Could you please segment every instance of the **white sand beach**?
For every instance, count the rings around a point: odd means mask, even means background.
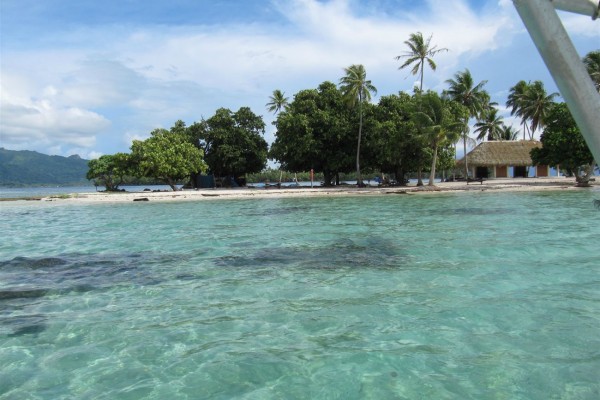
[[[469,192],[525,191],[568,190],[589,190],[589,188],[576,188],[574,178],[560,177],[540,178],[491,179],[480,182],[439,182],[434,186],[424,186],[418,187],[413,184],[406,186],[357,188],[353,186],[324,187],[262,188],[208,189],[152,192],[148,191],[130,192],[101,192],[79,193],[66,196],[54,196],[41,198],[45,202],[86,203],[109,202],[116,203],[138,201],[196,201],[222,199],[262,198],[349,196],[367,196],[393,194],[420,195],[436,193]],[[592,182],[593,187],[599,187],[599,182]]]

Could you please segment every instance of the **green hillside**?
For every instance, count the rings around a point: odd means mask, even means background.
[[[85,178],[88,168],[88,160],[81,159],[78,155],[73,155],[69,157],[55,156],[51,156],[32,151],[13,151],[0,148],[0,186],[56,185],[90,184]]]

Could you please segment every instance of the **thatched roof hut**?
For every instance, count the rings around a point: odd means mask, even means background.
[[[468,153],[467,158],[468,166],[472,168],[473,176],[480,177],[509,177],[509,167],[513,167],[513,177],[520,176],[526,176],[526,168],[533,165],[530,154],[531,149],[541,147],[541,141],[526,140],[524,141],[489,141],[481,143]],[[536,170],[536,176],[548,176],[547,167]],[[464,158],[456,163],[460,165],[464,165]]]

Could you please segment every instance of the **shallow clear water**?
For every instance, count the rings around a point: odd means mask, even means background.
[[[591,205],[600,192],[504,193],[292,199],[212,200],[195,202],[70,205],[51,203],[1,203],[0,212],[0,399],[296,399],[600,399],[600,212]]]

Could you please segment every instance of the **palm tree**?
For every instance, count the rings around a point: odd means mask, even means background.
[[[503,125],[501,129],[499,138],[493,140],[501,140],[512,141],[517,140],[519,132],[512,127],[512,126]]]
[[[482,113],[481,119],[474,125],[476,134],[478,132],[477,140],[482,140],[487,137],[487,140],[497,140],[501,135],[501,130],[504,125],[503,121],[503,117],[498,115],[498,111],[495,107],[491,106]]]
[[[464,127],[463,140],[465,163],[465,179],[468,179],[467,141],[469,133],[468,121],[469,117],[477,117],[483,112],[489,103],[490,96],[483,88],[487,82],[486,80],[479,82],[476,86],[469,70],[465,69],[464,71],[458,72],[454,75],[454,79],[450,79],[446,81],[449,85],[449,89],[445,91],[445,95],[467,108],[469,114],[465,121],[463,121]]]
[[[526,92],[529,86],[529,84],[523,80],[522,80],[510,88],[506,106],[511,108],[511,116],[514,115],[521,117],[521,124],[523,127],[523,140],[527,139],[526,138],[526,133],[528,133],[527,119],[523,116],[523,99]]]
[[[600,92],[600,50],[598,50],[589,52],[584,58],[583,61],[590,76],[595,85],[596,89]]]
[[[558,93],[552,93],[548,95],[542,81],[536,81],[532,84],[528,85],[521,100],[522,115],[531,122],[530,129],[530,139],[532,140],[537,129],[545,126],[545,122],[549,109]]]
[[[425,41],[421,32],[410,34],[409,40],[403,42],[411,49],[394,58],[398,60],[405,58],[407,60],[398,69],[402,69],[414,63],[411,73],[414,75],[420,74],[420,84],[419,91],[422,92],[423,88],[423,79],[425,62],[427,62],[430,68],[435,71],[437,67],[432,57],[438,53],[444,51],[448,51],[448,49],[444,48],[437,49],[437,46],[430,47],[432,35]]]
[[[285,93],[278,89],[273,91],[273,95],[269,97],[270,102],[266,104],[267,109],[275,114],[277,114],[281,109],[285,108],[288,104],[288,98],[285,97]]]
[[[423,133],[425,141],[428,143],[433,153],[428,186],[433,186],[435,177],[437,158],[439,145],[445,142],[449,142],[456,141],[457,134],[463,123],[454,119],[448,107],[448,102],[444,102],[436,92],[429,91],[420,98],[419,110],[413,116],[415,123]]]
[[[358,187],[363,185],[360,169],[360,153],[363,119],[363,103],[371,100],[371,93],[376,94],[378,90],[372,85],[371,81],[366,79],[366,72],[364,66],[360,65],[352,65],[344,69],[346,75],[340,79],[339,84],[343,95],[352,107],[358,105],[359,119],[359,125],[357,151],[356,158],[357,180]]]

